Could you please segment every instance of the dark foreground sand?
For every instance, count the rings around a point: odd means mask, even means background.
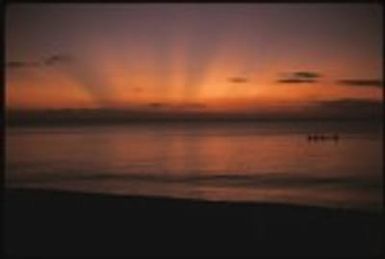
[[[382,254],[382,216],[378,213],[368,213],[276,204],[231,203],[223,202],[208,202],[177,199],[133,197],[125,197],[97,194],[85,194],[53,191],[12,189],[5,191],[5,210],[4,247],[7,255],[46,255],[50,256],[65,255],[210,255],[270,255],[277,256],[310,255],[314,256],[365,255],[369,256]]]

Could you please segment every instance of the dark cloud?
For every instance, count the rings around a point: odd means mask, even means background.
[[[73,56],[66,54],[59,54],[61,53],[53,55],[44,57],[37,61],[30,62],[20,61],[11,61],[6,64],[8,68],[18,68],[16,69],[27,67],[37,67],[40,69],[44,69],[57,66],[65,72],[71,77],[78,82],[81,88],[87,92],[94,101],[98,103],[102,107],[107,107],[111,106],[116,98],[110,90],[106,85],[108,85],[108,80],[94,70],[89,67],[86,62],[82,63],[80,58],[73,58]],[[59,66],[61,65],[65,65],[71,63],[71,66]]]
[[[63,54],[56,54],[58,55],[53,55],[45,59],[44,58],[44,63],[46,66],[50,66],[54,65],[61,64],[69,63],[73,61],[73,58],[71,56]]]
[[[179,109],[198,109],[205,108],[206,106],[205,104],[199,103],[192,103],[174,104],[162,103],[158,102],[154,102],[147,105],[152,108],[160,108]]]
[[[6,67],[11,68],[23,68],[34,67],[51,66],[59,64],[68,63],[73,61],[73,59],[71,56],[62,54],[56,54],[58,55],[53,55],[46,58],[39,62],[33,61],[10,61],[6,63]]]
[[[306,71],[298,71],[300,72],[295,72],[292,74],[293,76],[298,78],[302,78],[305,79],[303,78],[313,79],[321,77],[321,75],[319,73]]]
[[[231,77],[233,78],[229,78],[228,80],[233,83],[247,83],[249,80],[247,78],[243,77]]]
[[[18,61],[9,61],[11,62],[7,62],[6,65],[9,68],[18,68],[35,67],[40,66],[40,64],[36,62],[32,62]]]
[[[290,84],[309,83],[314,83],[318,82],[318,78],[321,77],[321,74],[315,72],[307,71],[296,71],[298,72],[294,72],[286,74],[285,74],[283,78],[279,79],[277,82],[286,84]]]
[[[382,80],[374,79],[347,79],[343,80],[338,80],[337,83],[345,85],[363,87],[367,86],[368,87],[381,87],[383,86],[383,82]]]

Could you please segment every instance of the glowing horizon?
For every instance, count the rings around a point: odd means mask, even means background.
[[[6,107],[28,109],[85,108],[112,108],[143,107],[158,103],[189,109],[189,104],[201,104],[205,111],[270,111],[276,109],[301,110],[311,103],[349,99],[382,101],[383,90],[382,77],[382,19],[381,6],[372,4],[354,5],[308,5],[304,4],[238,5],[157,4],[145,5],[69,5],[21,5],[9,7],[7,11],[6,62]]]

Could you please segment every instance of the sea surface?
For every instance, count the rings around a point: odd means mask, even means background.
[[[383,210],[383,131],[381,123],[322,121],[282,121],[280,122],[192,122],[136,123],[118,125],[76,126],[7,127],[6,132],[6,187],[19,187],[44,188],[88,192],[154,196],[179,197],[209,200],[266,202],[275,202],[289,204],[299,204],[367,210]],[[338,140],[308,140],[308,134],[338,134]]]

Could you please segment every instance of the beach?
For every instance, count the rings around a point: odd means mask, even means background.
[[[9,188],[4,191],[4,246],[6,255],[15,256],[113,256],[117,255],[134,256],[178,256],[182,255],[203,256],[217,255],[224,256],[266,255],[271,256],[375,256],[382,254],[382,211],[370,212],[347,209],[336,209],[275,203],[225,202],[138,196],[123,196],[108,194],[93,194],[77,192],[31,189]]]
[[[186,256],[283,257],[379,257],[383,254],[384,154],[383,9],[374,1],[366,4],[327,4],[317,5],[302,3],[262,4],[144,4],[68,4],[9,5],[5,17],[5,85],[4,125],[4,252],[9,257],[123,256],[180,257]]]

